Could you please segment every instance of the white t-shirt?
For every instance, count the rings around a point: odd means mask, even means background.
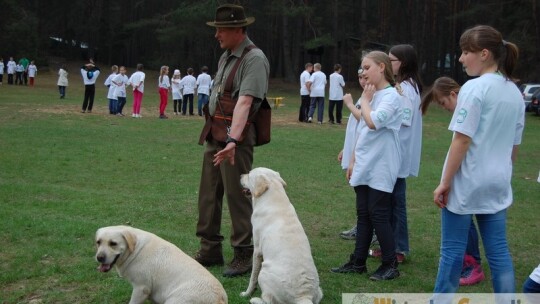
[[[60,68],[58,72],[59,77],[57,83],[58,86],[68,86],[68,72],[65,70],[61,68]]]
[[[85,85],[94,85],[100,73],[100,70],[87,71],[86,69],[82,68],[81,69],[81,74],[83,78],[83,81]],[[91,74],[91,79],[90,77]]]
[[[367,185],[371,188],[388,193],[392,193],[396,181],[399,168],[401,164],[400,146],[398,133],[402,122],[402,102],[401,97],[394,87],[389,87],[375,93],[371,102],[372,112],[369,114],[376,128],[372,130],[367,125],[363,119],[359,121],[358,132],[358,138],[354,149],[355,159],[351,177],[349,182],[351,186]]]
[[[115,93],[116,89],[116,85],[111,81],[118,75],[115,73],[111,73],[105,81],[103,85],[108,86],[108,90],[107,99],[117,99],[117,95]]]
[[[140,86],[137,89],[139,92],[144,93],[144,87],[145,73],[141,71],[137,71],[131,75],[128,81],[129,84],[133,87],[133,91],[137,90],[136,89],[136,86]]]
[[[0,75],[3,75],[4,73],[4,69],[5,67],[3,61],[0,61]]]
[[[301,73],[300,78],[300,95],[309,95],[310,93],[307,87],[306,86],[306,82],[309,81],[311,75],[310,74],[308,71],[305,70]]]
[[[196,81],[197,89],[198,94],[204,94],[209,95],[210,93],[211,76],[206,73],[201,73],[203,74],[199,74]]]
[[[119,73],[111,81],[115,83],[116,87],[114,94],[116,96],[115,100],[118,97],[126,97],[126,86],[129,80],[127,76]]]
[[[399,133],[402,153],[402,162],[398,176],[400,178],[406,178],[410,176],[418,176],[421,153],[422,121],[422,116],[420,108],[420,104],[421,100],[419,95],[409,81],[404,81],[400,83],[402,91],[404,105],[403,109],[402,126]]]
[[[493,214],[509,207],[513,199],[511,186],[512,166],[511,158],[513,146],[521,143],[522,132],[524,127],[524,105],[521,93],[514,83],[495,73],[489,73],[468,81],[462,88],[458,96],[458,102],[450,124],[449,130],[463,134],[471,138],[471,143],[459,168],[453,178],[447,205],[448,210],[457,214]]]
[[[7,74],[14,74],[15,72],[16,65],[15,61],[11,60],[9,62],[8,60],[7,67]]]
[[[190,94],[194,94],[194,93],[196,86],[196,81],[195,77],[191,75],[188,75],[183,78],[182,77],[181,83],[183,90],[183,94],[185,95]]]
[[[311,81],[310,93],[310,97],[324,97],[325,95],[325,87],[327,82],[326,77],[324,73],[320,71],[316,71],[310,76],[309,81],[310,83]]]
[[[29,65],[28,68],[28,77],[35,77],[37,73],[37,69],[36,65]]]
[[[170,81],[168,75],[164,75],[162,76],[164,77],[158,77],[158,84],[159,88],[162,88],[167,89],[171,86]],[[161,82],[160,79],[160,78],[161,78]]]
[[[182,100],[182,83],[180,78],[173,78],[172,81],[172,92],[173,100]]]
[[[341,165],[342,169],[345,170],[349,167],[351,158],[354,148],[357,136],[357,132],[359,123],[352,113],[351,113],[348,120],[346,128],[344,143],[342,156]],[[356,106],[360,105],[360,99],[357,100]]]
[[[530,279],[539,284],[540,284],[540,263],[537,268],[536,267],[530,275]]]
[[[344,79],[342,75],[336,72],[335,72],[330,75],[329,80],[330,78],[329,91],[329,100],[343,100],[343,88],[345,85]]]

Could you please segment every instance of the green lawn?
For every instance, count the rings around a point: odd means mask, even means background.
[[[170,115],[173,105],[168,107],[169,120],[157,120],[159,100],[155,86],[157,74],[148,72],[141,119],[113,117],[108,114],[103,74],[98,81],[94,114],[80,114],[83,86],[79,75],[72,70],[66,100],[58,99],[55,72],[41,72],[36,79],[36,87],[8,86],[5,81],[0,88],[0,271],[0,303],[128,303],[132,287],[114,271],[104,274],[97,271],[94,259],[94,233],[99,227],[129,223],[135,227],[150,231],[172,242],[192,256],[198,248],[198,240],[195,236],[198,188],[203,147],[196,144],[203,122],[202,118]],[[280,172],[287,184],[287,191],[309,238],[325,296],[322,303],[341,303],[341,292],[431,292],[437,271],[440,234],[439,212],[432,201],[432,191],[437,185],[452,133],[446,130],[451,115],[436,107],[431,108],[424,120],[423,154],[420,177],[408,179],[408,209],[412,252],[408,260],[400,267],[401,278],[387,282],[370,282],[366,275],[342,275],[330,273],[329,269],[346,261],[354,246],[354,242],[338,239],[338,233],[352,225],[355,219],[354,194],[346,182],[336,158],[343,144],[345,126],[296,123],[299,100],[297,87],[274,81],[268,95],[285,97],[283,106],[273,112],[274,125],[271,144],[256,149],[254,166],[268,167]],[[508,213],[509,240],[515,264],[518,290],[529,273],[538,263],[538,220],[539,186],[536,180],[540,166],[539,118],[528,113],[523,141],[514,172],[515,203]],[[238,294],[247,287],[249,277],[226,279],[221,276],[222,267],[209,269],[223,284],[229,296],[229,303],[249,303]],[[460,292],[492,292],[491,285],[487,280],[476,286],[460,288]],[[225,211],[223,233],[229,235],[230,219]],[[226,236],[225,249],[226,260],[230,259],[232,252]],[[350,84],[354,98],[359,98],[358,85]],[[377,260],[370,260],[368,266],[373,272],[378,264]],[[132,99],[129,95],[125,112],[130,114]],[[489,279],[489,270],[485,262],[484,269]]]

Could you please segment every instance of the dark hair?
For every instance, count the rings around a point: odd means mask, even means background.
[[[305,68],[308,69],[306,68],[311,67],[314,65],[310,62],[309,62],[305,64]]]
[[[412,45],[406,44],[400,44],[392,47],[389,52],[397,58],[401,63],[398,73],[396,76],[396,81],[399,82],[407,81],[414,87],[416,92],[420,95],[423,89],[423,85],[419,73],[417,54],[415,50]],[[415,88],[418,87],[418,90]]]
[[[343,68],[342,67],[340,64],[335,64],[334,67],[334,71],[337,71]]]
[[[205,73],[208,72],[208,67],[207,66],[203,66],[201,69],[201,71]]]
[[[501,33],[491,26],[483,25],[478,25],[465,31],[460,38],[460,47],[462,51],[478,52],[484,49],[489,50],[498,66],[499,71],[508,79],[512,79],[512,74],[516,66],[519,55],[519,48],[513,43],[503,40]]]
[[[191,75],[193,74],[193,68],[188,68],[187,71],[188,74]]]
[[[434,101],[443,96],[449,96],[452,92],[459,93],[461,86],[453,79],[449,77],[443,76],[444,77],[437,78],[434,82],[432,86],[427,93],[423,96],[422,101],[420,106],[422,114],[426,114],[430,103]]]
[[[138,71],[142,71],[144,67],[143,64],[139,63],[138,65],[137,63],[137,69]]]

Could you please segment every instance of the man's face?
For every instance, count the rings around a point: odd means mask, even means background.
[[[226,28],[218,27],[216,30],[215,37],[218,41],[222,49],[234,49],[237,45],[238,33],[241,32],[241,28],[232,28],[224,27]]]

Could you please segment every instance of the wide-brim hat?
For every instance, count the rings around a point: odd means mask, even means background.
[[[230,4],[225,4],[218,7],[216,11],[215,20],[206,22],[207,25],[214,27],[243,27],[251,24],[255,21],[255,17],[246,17],[244,12],[244,8],[241,6]]]

